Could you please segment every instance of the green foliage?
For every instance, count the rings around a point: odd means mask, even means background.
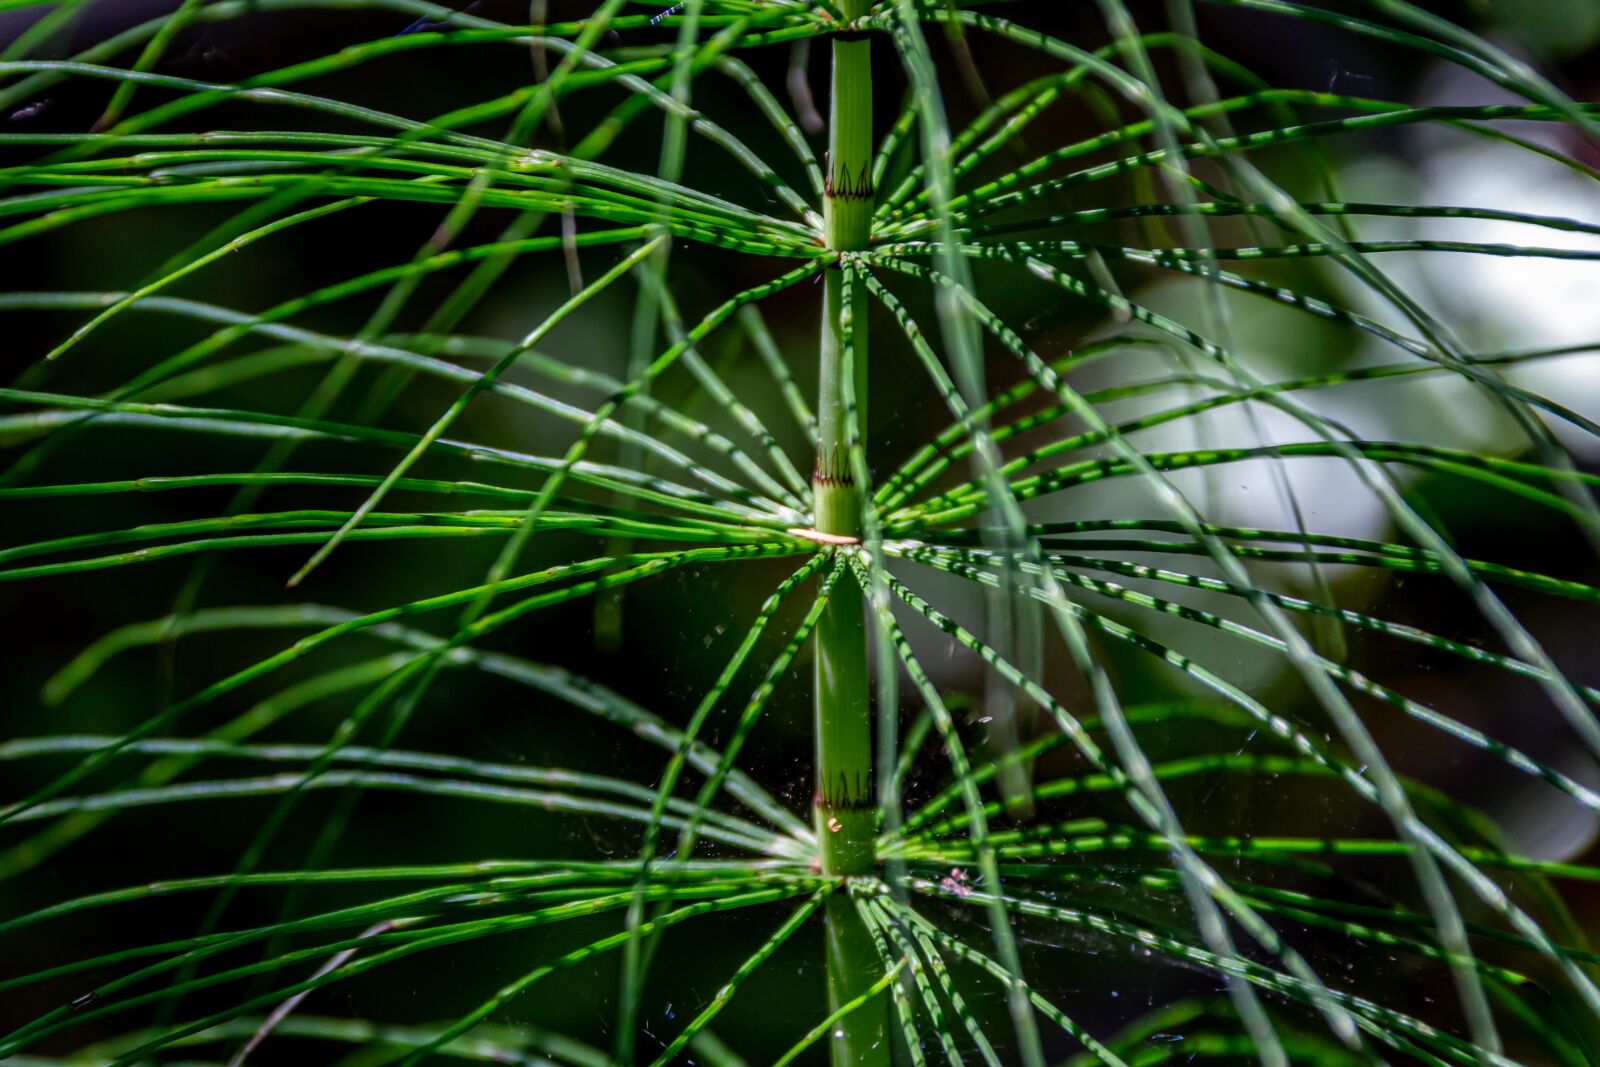
[[[1219,0],[1209,6],[1340,34],[1471,73],[1519,102],[1437,107],[1273,85],[1198,39],[1190,0],[1170,0],[1163,30],[1141,29],[1121,0],[1086,5],[1111,43],[1087,50],[1054,32],[1085,12],[1011,21],[998,0],[884,0],[862,9],[796,0],[603,1],[576,20],[521,26],[419,0],[195,0],[63,58],[33,58],[86,4],[22,0],[43,14],[0,58],[0,109],[60,95],[104,107],[91,132],[0,131],[0,241],[12,256],[156,217],[189,219],[127,285],[89,263],[108,289],[0,292],[0,313],[73,324],[0,390],[6,587],[110,591],[124,571],[162,567],[172,599],[85,647],[42,690],[58,728],[3,741],[1,938],[30,946],[81,918],[183,900],[189,933],[96,945],[7,957],[0,995],[28,1008],[0,1039],[0,1060],[19,1063],[746,1063],[717,1033],[763,1029],[775,1062],[886,1062],[887,1050],[842,1054],[877,1010],[902,1062],[1153,1065],[1183,1058],[1323,1063],[1592,1063],[1600,1053],[1599,963],[1561,895],[1600,868],[1520,853],[1473,796],[1399,769],[1394,738],[1414,737],[1538,782],[1547,808],[1599,814],[1600,691],[1549,645],[1550,617],[1592,633],[1600,586],[1541,561],[1543,544],[1600,544],[1595,476],[1567,448],[1600,432],[1580,401],[1535,390],[1517,372],[1595,345],[1476,351],[1388,264],[1403,256],[1592,261],[1600,223],[1503,206],[1345,201],[1325,154],[1369,132],[1422,126],[1600,181],[1580,156],[1526,130],[1600,137],[1600,105],[1570,100],[1520,59],[1401,0],[1319,8],[1278,0]],[[626,599],[668,582],[685,611],[719,575],[760,595],[712,647],[715,663],[640,697],[636,678],[588,676],[546,656],[580,605],[601,643],[685,624]],[[514,836],[491,854],[369,863],[346,839],[391,797],[597,826],[623,854],[545,853]],[[166,60],[189,29],[318,9],[375,11],[416,25],[231,82],[184,77]],[[275,243],[382,211],[428,220],[409,257],[328,243],[336,277],[255,311],[179,294]],[[82,887],[48,880],[53,862],[110,839],[133,812],[219,819],[252,797],[260,819],[229,825],[211,873]],[[653,747],[648,774],[613,765],[599,743],[572,769],[535,750],[499,760],[431,744],[469,716],[444,691],[454,677],[478,678],[498,700]],[[1509,427],[1506,446],[1463,446],[1420,415],[1374,440],[1334,416],[1321,398],[1453,385]],[[461,72],[458,57],[507,48],[533,55],[532,82],[422,119],[373,106],[375,71]],[[191,691],[146,694],[87,720],[75,711],[118,662],[222,636],[250,655]],[[1488,678],[1559,741],[1523,746],[1410,677],[1374,676],[1352,651],[1385,648]],[[819,722],[816,817],[749,755],[816,660]],[[522,1006],[572,974],[616,989],[607,1050],[527,1023]],[[829,43],[849,52],[824,154],[769,75]],[[1498,494],[1525,524],[1516,544],[1470,552],[1429,494]],[[1287,519],[1278,530],[1232,521],[1209,480],[1255,463]],[[272,548],[296,553],[286,593],[235,600],[216,568]],[[712,991],[664,987],[698,941],[742,945]],[[1309,355],[1266,371],[1240,338],[1255,308],[1291,316],[1276,343]],[[372,551],[395,579],[339,608],[317,602],[353,557]],[[1025,321],[1058,305],[1094,324],[1094,336],[1057,355]],[[524,266],[552,262],[572,274],[570,293],[504,306]],[[819,350],[767,325],[779,301],[826,309]],[[1073,998],[1162,981],[1141,1020]],[[1308,501],[1298,472],[1316,463],[1354,479],[1341,499]],[[412,997],[383,980],[425,981],[502,946],[515,971],[463,969]],[[1359,497],[1382,516],[1371,537],[1317,526]],[[1452,221],[1451,238],[1360,236],[1382,220]],[[1442,599],[1471,621],[1445,633],[1394,606]],[[1469,227],[1509,222],[1547,237],[1518,245],[1468,239]],[[976,42],[1018,58],[1016,78],[963,65]],[[1223,799],[1255,784],[1285,808],[1241,817]],[[807,991],[746,1010],[751,990],[776,973]],[[184,519],[144,522],[141,494],[189,502]],[[1409,584],[1398,602],[1357,595],[1349,577]],[[1318,346],[1330,335],[1386,354],[1355,362]],[[873,800],[859,845],[844,796],[859,789]],[[961,79],[994,83],[959,123]],[[819,963],[826,916],[833,1004],[823,1010]],[[647,138],[656,167],[606,163]],[[934,657],[964,661],[977,698]],[[873,130],[871,98],[902,102]]]

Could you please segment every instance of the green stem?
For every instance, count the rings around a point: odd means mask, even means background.
[[[814,804],[821,871],[838,876],[866,875],[875,871],[876,819],[866,617],[862,590],[851,575],[835,583],[815,632],[816,789]],[[837,263],[826,271],[819,360],[818,451],[813,481],[815,530],[852,539],[862,537],[863,488],[856,483],[849,456],[853,419],[857,435],[866,415],[866,331],[852,335],[855,412],[846,411],[843,384],[846,322],[866,323],[866,288],[854,285],[849,310],[844,307],[843,270]],[[867,249],[873,209],[871,43],[844,33],[834,38],[829,151],[824,207],[826,243],[830,249],[847,253]],[[826,912],[829,1004],[833,1012],[868,995],[871,1000],[841,1019],[830,1046],[834,1067],[878,1067],[889,1064],[887,997],[872,992],[884,973],[872,937],[847,895],[830,898]],[[843,0],[846,21],[863,17],[867,0]]]

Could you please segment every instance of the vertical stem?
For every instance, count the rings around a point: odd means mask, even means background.
[[[876,829],[867,633],[863,592],[849,577],[836,583],[816,629],[815,683],[816,785],[814,808],[822,872],[843,877],[874,871]],[[828,165],[824,210],[826,245],[842,253],[867,248],[873,207],[871,45],[865,34],[843,32],[834,34]],[[859,538],[862,533],[863,492],[855,482],[849,457],[842,385],[845,312],[841,270],[837,265],[826,271],[820,349],[817,460],[813,479],[815,528],[821,532]],[[870,934],[850,897],[837,893],[826,909],[828,991],[831,1010],[864,995],[883,972]],[[889,1064],[887,998],[881,995],[844,1019],[830,1042],[834,1067],[884,1067]],[[852,332],[854,387],[858,417],[864,422],[866,405],[866,342],[864,329]],[[865,325],[865,286],[853,286],[850,321]],[[864,15],[868,0],[842,0],[843,15],[848,21]]]
[[[825,873],[845,875],[869,873],[873,869],[874,807],[866,627],[861,589],[853,580],[837,583],[817,629],[816,694],[817,781],[815,810],[821,845],[821,865]],[[829,247],[843,252],[866,248],[872,211],[871,168],[872,89],[869,40],[842,33],[834,37],[830,135],[824,224]],[[845,308],[841,267],[827,269],[819,356],[818,451],[813,480],[815,526],[820,532],[858,538],[862,535],[863,492],[855,480],[849,457],[843,385]],[[864,330],[852,332],[857,418],[864,421],[866,406],[866,347]],[[865,287],[853,286],[850,321],[865,323]],[[846,18],[862,14],[867,0],[846,0]]]

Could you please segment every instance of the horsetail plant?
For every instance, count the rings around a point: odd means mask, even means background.
[[[0,392],[1,580],[15,621],[82,600],[72,630],[116,624],[38,679],[1,744],[1,1061],[30,1064],[497,1062],[523,1064],[1156,1064],[1172,1061],[1579,1065],[1600,1062],[1600,989],[1578,894],[1600,867],[1526,841],[1500,794],[1524,789],[1544,826],[1600,826],[1600,691],[1591,637],[1600,609],[1594,363],[1600,340],[1491,346],[1429,308],[1423,271],[1493,258],[1586,271],[1600,256],[1600,220],[1505,205],[1344,199],[1336,158],[1366,134],[1419,132],[1573,184],[1599,204],[1600,104],[1574,100],[1512,52],[1405,1],[1204,0],[1212,15],[1384,50],[1493,90],[1490,103],[1427,103],[1280,85],[1201,40],[1195,3],[1040,5],[983,0],[747,0],[439,5],[428,0],[193,0],[83,47],[90,0],[16,0],[0,13],[33,17],[0,54],[0,239],[14,268],[0,300],[16,375]],[[283,66],[202,77],[184,59],[230,28],[314,26],[347,35]],[[1479,553],[1458,502],[1479,494],[1524,532]],[[1241,521],[1237,480],[1270,498],[1278,523]],[[1586,370],[1589,393],[1540,387],[1547,366]],[[1451,403],[1492,429],[1460,434],[1429,411]],[[811,58],[828,64],[825,118],[811,103]],[[809,690],[812,715],[796,727],[785,701]],[[246,591],[264,567],[286,590]],[[143,656],[160,681],[128,684]]]

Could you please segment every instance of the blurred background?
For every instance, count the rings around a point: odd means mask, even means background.
[[[0,617],[9,623],[0,676],[5,735],[121,732],[180,697],[287,644],[285,630],[227,630],[115,654],[68,698],[56,676],[87,646],[123,625],[161,618],[187,590],[199,606],[317,603],[368,610],[479,582],[499,543],[349,544],[301,590],[283,588],[306,554],[301,546],[180,559],[0,586]],[[591,677],[679,723],[721,667],[771,585],[741,567],[679,572],[627,590],[617,632],[596,632],[596,605],[571,604],[501,633],[493,646]],[[1600,223],[1596,177],[1505,143],[1427,124],[1325,140],[1338,196],[1327,193],[1315,154],[1298,144],[1251,155],[1272,178],[1305,199],[1486,206]],[[36,823],[0,830],[0,918],[101,888],[229,870],[272,798],[129,810],[83,839],[54,851]],[[1379,264],[1478,353],[1600,344],[1600,273],[1595,262],[1398,253]],[[661,751],[531,690],[475,672],[449,670],[437,680],[398,745],[504,762],[598,769],[650,783],[664,763]],[[1327,25],[1200,3],[1201,40],[1272,84],[1428,106],[1511,101],[1491,83]],[[369,793],[334,859],[338,866],[524,856],[631,857],[639,845],[633,827],[477,803]],[[250,312],[345,278],[411,258],[444,216],[439,206],[377,204],[279,234],[179,283],[168,293]],[[1350,627],[1330,640],[1351,666],[1600,788],[1600,775],[1536,685]],[[1496,760],[1368,701],[1358,705],[1399,770],[1487,811],[1518,852],[1600,863],[1598,818]],[[0,292],[125,291],[228,217],[229,206],[135,211],[59,229],[0,249]],[[182,31],[159,69],[186,78],[225,83],[408,29],[413,16],[357,3],[262,4]],[[94,395],[205,335],[194,322],[156,312],[130,312],[48,368],[39,360],[89,313],[10,309],[0,313],[0,370],[9,384]],[[1517,457],[1529,451],[1510,419],[1465,383],[1438,374],[1400,384],[1379,380],[1306,395],[1312,408],[1373,440],[1401,439]],[[252,468],[267,443],[108,425],[52,445],[0,420],[0,464],[29,463],[23,481],[57,483]],[[1462,555],[1600,583],[1594,552],[1574,526],[1468,480],[1405,473],[1404,488],[1441,523]],[[525,47],[485,46],[401,54],[309,83],[306,90],[422,119],[525,85],[533,68]],[[1098,1034],[1184,992],[1215,992],[1209,978],[1048,929],[1026,938],[1031,977]],[[325,996],[307,1012],[410,1021],[449,1017],[582,932],[577,927],[443,956]],[[1600,5],[1591,0],[1499,0],[1426,5],[1527,59],[1574,99],[1600,100]],[[1386,827],[1333,786],[1232,777],[1172,788],[1180,816],[1197,833],[1382,834]],[[1259,376],[1276,380],[1394,361],[1398,355],[1367,334],[1231,293],[1225,300],[1238,355]],[[820,934],[793,940],[718,1027],[729,1044],[769,1060],[823,1014]],[[0,541],[8,545],[106,527],[165,522],[221,513],[230,489],[0,503]],[[1499,643],[1446,580],[1336,567],[1327,572],[1340,605],[1486,648]],[[187,899],[101,912],[6,943],[5,973],[194,930],[203,906]],[[730,917],[709,937],[680,929],[673,967],[656,969],[648,1033],[673,1035],[767,931],[766,918]],[[882,474],[948,423],[947,411],[888,330],[873,352],[870,446]],[[1094,307],[1002,268],[979,268],[979,290],[1048,359],[1123,330]],[[747,750],[746,768],[799,813],[810,800],[810,662],[803,655]],[[460,327],[467,334],[516,340],[570,292],[572,264],[557,256],[524,256]],[[975,35],[958,48],[934,36],[957,129],[994,96],[1048,70],[1039,56]],[[1298,460],[1287,468],[1313,531],[1398,541],[1382,508],[1336,460]],[[605,1046],[617,986],[614,961],[576,970],[508,1011],[510,1021],[560,1028]],[[1184,622],[1142,623],[1279,707],[1320,720],[1282,661]],[[1266,461],[1173,475],[1216,522],[1292,529]],[[556,330],[540,349],[570,363],[623,375],[635,292],[619,285]],[[1575,682],[1600,684],[1594,611],[1574,602],[1504,591],[1508,602]],[[679,243],[672,256],[672,289],[691,321],[732,291],[771,278],[779,265]],[[1595,237],[1468,220],[1360,219],[1362,239],[1431,238],[1600,248]],[[703,350],[805,469],[810,451],[738,334],[723,330]],[[479,398],[452,436],[559,455],[573,431],[493,396]],[[74,80],[0,113],[0,133],[84,131],[105,108],[109,85]],[[1254,425],[1235,407],[1138,438],[1158,451],[1305,439],[1264,412]],[[68,57],[175,7],[160,0],[94,0],[33,54]],[[1246,273],[1403,325],[1345,273],[1312,259],[1246,264]],[[1519,367],[1515,381],[1600,419],[1600,354],[1589,351]],[[806,393],[815,391],[817,291],[801,286],[761,306]],[[329,366],[313,362],[183,402],[292,412]],[[707,74],[693,102],[783,168],[793,157],[730,81]],[[1032,508],[1037,520],[1159,514],[1131,480],[1088,486]],[[1090,48],[1109,40],[1093,4],[1009,3],[1006,16]],[[1114,266],[1131,297],[1188,323],[1205,313],[1193,281]],[[981,727],[985,679],[977,662],[922,634],[922,657]],[[764,195],[703,141],[690,140],[686,184],[757,206]],[[1105,130],[1107,100],[1054,106],[1026,137],[1039,151]],[[1153,347],[1089,365],[1076,384],[1095,390],[1174,372],[1173,353]],[[1384,957],[1374,979],[1396,1005],[1429,1003],[1448,983],[1439,968]],[[337,800],[331,791],[308,796],[262,867],[298,866]],[[804,56],[783,47],[743,55],[783,98],[795,62],[825,109],[826,48]],[[1244,743],[1242,731],[1191,723],[1140,731],[1155,758]],[[1104,648],[1129,702],[1184,695],[1182,678]],[[267,731],[262,739],[325,739],[360,693],[318,700]],[[418,379],[378,421],[415,431],[449,404],[449,388]],[[606,90],[569,99],[540,142],[559,149],[621,99]],[[8,1027],[83,993],[79,980],[0,997],[0,1024]],[[662,130],[653,113],[631,127],[604,162],[653,172]],[[1507,129],[1596,168],[1600,148],[1564,124],[1521,123]],[[359,332],[380,292],[295,320],[337,336]],[[192,116],[194,128],[275,128],[272,109],[238,104]],[[963,619],[981,619],[983,605],[956,584],[914,571],[929,599]],[[594,554],[595,543],[548,534],[530,542],[524,569]],[[462,275],[443,273],[423,283],[396,328],[418,329]],[[1393,865],[1349,868],[1351,892],[1406,900]],[[288,683],[390,650],[356,641],[288,671]],[[1148,175],[1092,186],[1076,208],[1149,199]],[[186,728],[190,736],[272,695],[272,685],[237,693]],[[880,133],[893,118],[903,89],[886,46],[881,47]],[[656,395],[716,425],[717,411],[675,376]],[[0,767],[14,797],[62,765],[36,760]],[[356,418],[383,368],[366,366],[332,417]],[[280,899],[243,895],[224,925],[272,920]],[[308,1047],[287,1037],[264,1045],[254,1063],[307,1063]],[[907,801],[927,798],[946,781],[936,752],[914,774]],[[0,49],[30,29],[41,8],[0,9]],[[293,469],[348,469],[353,451],[298,450]],[[1567,898],[1579,930],[1600,924],[1600,896],[1578,887]],[[457,244],[494,240],[509,216],[484,209]],[[1080,685],[1052,643],[1047,677],[1069,699]],[[525,4],[480,0],[476,15],[522,24]],[[597,397],[519,371],[517,379],[589,407]],[[1284,591],[1311,592],[1303,567],[1263,568]],[[1257,243],[1243,221],[1217,219],[1218,245]],[[1565,435],[1579,468],[1600,473],[1595,441]],[[311,505],[300,490],[266,494],[255,510]],[[1166,25],[1164,4],[1132,4],[1142,29]],[[472,477],[471,466],[432,458],[425,476]],[[1013,385],[1019,368],[995,353],[990,383]],[[42,150],[0,143],[0,164],[22,164]],[[576,263],[591,278],[617,258],[601,248]],[[931,330],[933,307],[901,284],[911,309]],[[1075,769],[1063,749],[1039,768],[1040,777]],[[1131,245],[1166,239],[1132,225],[1117,232]],[[1373,967],[1366,958],[1318,960],[1331,971]],[[645,45],[671,39],[665,28],[612,42]],[[551,19],[580,15],[593,5],[550,3]],[[1174,599],[1222,611],[1213,598],[1162,590]],[[1155,406],[1136,399],[1108,408],[1124,418]],[[1160,917],[1171,900],[1123,903]],[[375,449],[364,460],[381,473],[389,456]],[[981,986],[979,1013],[1002,1010]],[[1115,882],[1084,892],[1133,893]],[[136,107],[167,98],[149,87]],[[327,490],[349,507],[355,490]]]

